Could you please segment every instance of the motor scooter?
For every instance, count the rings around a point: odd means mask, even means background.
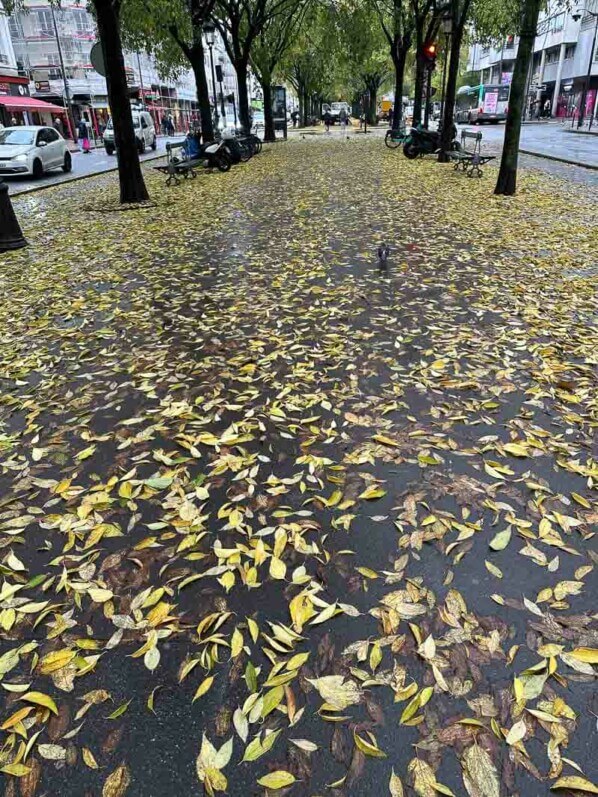
[[[420,126],[412,129],[403,147],[403,154],[409,159],[415,159],[424,155],[438,152],[441,144],[441,129],[434,131]],[[457,151],[461,148],[459,142],[455,140],[457,133],[456,125],[453,125],[451,151]]]

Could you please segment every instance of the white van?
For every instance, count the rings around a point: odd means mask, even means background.
[[[157,135],[153,120],[149,112],[145,111],[134,111],[132,113],[133,125],[138,148],[140,154],[144,153],[147,147],[151,147],[152,151],[157,149]],[[114,131],[112,118],[110,118],[103,135],[104,146],[107,154],[112,155],[115,151]]]

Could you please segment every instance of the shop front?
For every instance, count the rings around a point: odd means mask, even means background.
[[[28,96],[16,96],[0,95],[0,120],[5,126],[20,125],[39,125],[52,126],[57,118],[61,119],[62,123],[66,125],[65,113],[64,109],[47,102]]]

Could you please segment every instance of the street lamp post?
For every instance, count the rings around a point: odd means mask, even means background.
[[[223,122],[223,126],[226,127],[226,112],[224,102],[223,84],[224,74],[224,66],[225,60],[223,56],[219,56],[219,63],[216,67],[216,74],[219,85],[219,92],[221,111],[221,115]]]
[[[578,118],[578,129],[581,128],[584,122],[586,101],[591,79],[591,74],[598,32],[598,12],[591,11],[586,8],[578,8],[572,16],[574,21],[578,21],[581,17],[583,13],[586,13],[595,19],[594,34],[590,54],[588,69],[581,98],[580,108]],[[589,127],[591,130],[593,115],[593,111],[591,108],[590,113]]]
[[[54,6],[51,2],[50,7],[53,24],[63,81],[64,89],[64,98],[67,105],[66,112],[68,125],[73,142],[76,142],[75,126],[72,111],[72,104],[69,86],[65,68],[63,54],[58,29]]]
[[[441,119],[444,119],[445,99],[447,74],[447,70],[449,57],[449,44],[452,31],[452,15],[449,11],[444,14],[441,21],[442,30],[445,36],[445,49],[443,70],[442,87]]]
[[[213,111],[215,129],[217,130],[219,126],[219,119],[216,92],[216,82],[215,69],[213,55],[213,47],[215,43],[216,26],[211,23],[207,23],[203,25],[203,30],[207,44],[209,49],[212,79],[213,99],[214,113]]]

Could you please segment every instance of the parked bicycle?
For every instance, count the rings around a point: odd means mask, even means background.
[[[404,125],[397,129],[389,129],[385,136],[385,145],[392,149],[396,149],[402,146],[405,142],[408,136],[408,134],[405,126]]]

